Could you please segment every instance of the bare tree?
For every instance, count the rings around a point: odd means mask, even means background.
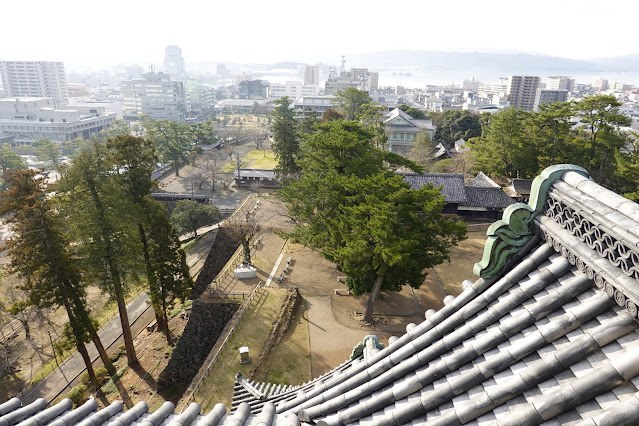
[[[36,315],[36,309],[32,304],[28,303],[28,296],[26,292],[15,286],[8,286],[6,294],[8,301],[9,299],[10,304],[7,311],[11,317],[19,322],[25,331],[25,338],[29,341],[31,338],[31,331],[30,326],[32,321]]]
[[[228,229],[230,233],[238,239],[242,243],[244,257],[242,263],[247,265],[251,265],[251,255],[250,240],[260,229],[260,225],[256,217],[256,211],[259,205],[259,201],[251,210],[239,211],[225,221],[224,227]]]

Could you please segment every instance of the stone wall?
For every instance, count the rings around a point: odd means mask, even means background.
[[[191,299],[197,299],[203,293],[233,255],[239,246],[239,240],[235,237],[225,228],[221,227],[218,231],[214,242],[210,250],[204,265],[196,280],[193,288],[189,297]]]
[[[206,303],[195,299],[188,322],[174,349],[167,366],[159,376],[158,385],[159,389],[172,385],[187,387],[195,376],[227,324],[239,307],[238,303]]]

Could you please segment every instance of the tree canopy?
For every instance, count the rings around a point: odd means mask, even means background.
[[[621,128],[630,125],[631,119],[619,111],[620,103],[613,95],[598,95],[584,98],[580,101],[541,105],[538,112],[528,112],[515,108],[505,109],[484,122],[483,135],[470,145],[476,161],[475,169],[491,174],[511,177],[532,178],[550,165],[558,163],[571,163],[584,167],[596,181],[617,192],[631,194],[637,192],[637,180],[633,171],[637,162],[637,149],[636,138]]]
[[[333,100],[333,104],[338,112],[343,116],[345,120],[359,120],[362,113],[364,105],[372,103],[372,99],[366,91],[361,90],[354,88],[348,88],[346,89],[337,91]]]
[[[436,127],[434,140],[439,142],[444,141],[452,143],[460,139],[468,140],[471,138],[481,136],[482,132],[480,120],[480,115],[474,112],[465,110],[448,110],[440,113],[433,113],[433,123]]]
[[[197,229],[201,227],[214,224],[220,220],[220,214],[216,206],[203,204],[190,200],[181,200],[177,202],[171,214],[171,222],[178,232],[182,234],[192,232],[197,238]]]
[[[404,158],[377,148],[371,143],[374,134],[358,123],[351,121],[333,121],[318,125],[315,132],[303,138],[300,160],[300,179],[285,186],[280,195],[286,203],[290,214],[298,220],[298,224],[288,236],[308,246],[319,248],[324,257],[339,264],[349,277],[348,286],[359,294],[366,292],[371,293],[364,320],[371,321],[374,301],[381,289],[398,290],[403,283],[418,287],[424,281],[422,271],[430,265],[438,263],[447,257],[447,249],[464,236],[465,224],[445,220],[441,214],[444,201],[438,190],[428,186],[415,192],[393,171],[400,165],[420,172],[419,166]]]

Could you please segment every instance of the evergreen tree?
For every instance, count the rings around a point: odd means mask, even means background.
[[[130,212],[135,209],[126,193],[121,181],[117,176],[117,171],[107,159],[106,145],[95,143],[90,151],[82,152],[64,172],[60,185],[64,203],[61,207],[66,213],[69,226],[76,243],[74,247],[82,260],[85,277],[98,284],[102,290],[116,301],[118,308],[129,365],[134,365],[138,363],[127,313],[125,299],[129,291],[128,278],[137,276],[140,265],[138,258],[140,252],[137,228],[134,221],[130,220]]]
[[[7,216],[15,234],[6,244],[11,258],[10,271],[16,273],[27,281],[21,288],[29,295],[28,303],[39,308],[54,306],[64,307],[74,336],[76,346],[84,361],[91,381],[97,384],[91,361],[85,346],[86,341],[93,340],[108,371],[114,375],[115,370],[97,334],[95,326],[90,317],[86,302],[85,284],[81,281],[77,262],[69,251],[69,241],[62,231],[63,226],[52,205],[52,201],[46,194],[43,179],[36,177],[37,172],[32,170],[11,172],[6,178],[10,188],[1,195],[0,213]]]
[[[354,88],[348,88],[346,89],[337,91],[333,100],[333,105],[335,105],[337,111],[342,114],[345,120],[360,120],[361,116],[364,111],[364,105],[371,104],[372,100],[368,93],[365,91]]]
[[[293,111],[290,107],[292,101],[287,97],[283,97],[275,101],[276,106],[271,113],[272,121],[271,127],[273,135],[273,140],[272,148],[278,163],[274,170],[279,179],[285,182],[296,177],[300,170],[297,162],[300,148],[297,131],[297,123]]]

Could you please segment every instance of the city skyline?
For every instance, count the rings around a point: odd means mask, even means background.
[[[5,44],[0,51],[0,59],[61,61],[71,67],[103,68],[121,64],[161,64],[167,45],[180,45],[186,63],[199,62],[273,63],[283,61],[315,62],[337,61],[338,56],[398,49],[466,52],[533,53],[573,59],[585,59],[639,54],[630,25],[623,25],[623,17],[639,12],[639,4],[615,0],[603,3],[592,0],[556,2],[542,0],[533,7],[504,0],[482,3],[463,0],[435,4],[413,1],[403,3],[395,16],[382,13],[390,5],[376,0],[363,4],[330,0],[315,8],[300,8],[299,3],[287,0],[266,3],[252,1],[244,2],[241,10],[231,3],[198,4],[197,8],[184,9],[178,14],[174,9],[145,2],[112,1],[87,19],[85,4],[75,0],[54,3],[36,0],[31,7],[27,30],[23,19],[7,20],[0,29],[0,39],[17,41]],[[5,16],[22,16],[25,7],[15,2],[4,5]],[[315,33],[316,37],[301,37],[297,27]],[[80,36],[83,29],[95,35],[91,37]],[[543,22],[561,22],[548,27],[544,29]]]

